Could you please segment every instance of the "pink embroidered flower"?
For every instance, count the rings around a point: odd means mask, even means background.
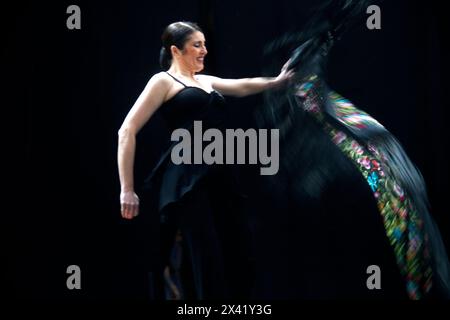
[[[340,131],[333,137],[333,141],[335,144],[339,144],[344,140],[345,140],[347,136],[346,135],[346,134]]]
[[[363,154],[363,150],[361,146],[355,141],[352,141],[351,146],[351,147],[355,152],[357,155],[361,155]]]
[[[371,167],[369,158],[366,156],[363,157],[358,159],[358,163],[359,163],[366,169],[370,169]]]
[[[366,128],[366,125],[363,123],[360,122],[355,124],[357,128],[362,129]]]
[[[401,208],[403,209],[400,209],[399,213],[400,217],[405,219],[406,218],[408,217],[408,213],[406,209],[405,208]]]
[[[393,189],[395,193],[399,196],[400,200],[403,201],[405,197],[404,192],[400,186],[398,186],[395,182],[393,188]]]
[[[319,111],[319,108],[317,103],[311,103],[309,106],[309,107],[308,111],[316,113]]]

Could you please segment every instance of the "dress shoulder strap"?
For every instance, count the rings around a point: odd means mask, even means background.
[[[187,87],[187,85],[186,85],[181,81],[179,80],[168,72],[166,70],[166,73],[176,81],[183,85],[185,87]]]

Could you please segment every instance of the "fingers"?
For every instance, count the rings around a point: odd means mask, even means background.
[[[295,73],[292,69],[287,72],[287,76],[289,80],[293,78],[295,75]]]
[[[131,219],[135,217],[139,214],[139,204],[123,204],[122,206],[121,213],[123,218],[127,219]]]
[[[131,219],[135,217],[139,214],[139,205],[137,204],[134,205],[126,204],[122,206],[121,213],[122,217],[126,219]]]
[[[136,204],[134,207],[133,213],[133,217],[136,217],[139,213],[139,204]]]
[[[127,206],[127,204],[123,203],[121,203],[121,214],[123,218],[126,218]]]
[[[174,300],[180,300],[181,298],[181,296],[179,290],[175,287],[173,292],[174,296]]]
[[[295,75],[295,72],[292,70],[288,70],[290,71],[283,71],[283,72],[279,77],[279,81],[280,85],[285,84],[291,81]]]
[[[123,218],[127,219],[131,219],[132,217],[130,213],[131,211],[131,204],[125,203],[122,204],[122,209],[121,213]]]
[[[281,70],[282,71],[286,71],[292,59],[289,59],[283,66]]]

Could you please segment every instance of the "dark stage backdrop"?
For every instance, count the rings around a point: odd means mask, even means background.
[[[116,162],[117,132],[125,116],[151,76],[160,70],[158,63],[161,33],[167,24],[180,20],[196,21],[204,28],[208,49],[205,73],[231,78],[260,76],[263,65],[263,48],[270,41],[288,31],[301,29],[315,1],[262,0],[258,1],[227,0],[169,1],[76,1],[53,3],[38,1],[17,3],[2,14],[2,74],[6,84],[2,103],[7,130],[4,139],[15,143],[5,152],[14,164],[5,170],[13,174],[6,203],[14,203],[14,209],[5,213],[7,267],[6,280],[12,289],[8,294],[14,298],[38,300],[72,300],[126,298],[146,299],[148,286],[141,271],[151,268],[155,248],[158,218],[154,215],[143,215],[131,222],[120,219],[118,172]],[[396,135],[425,177],[431,201],[432,212],[443,232],[446,245],[450,249],[449,185],[449,161],[445,154],[448,144],[445,134],[448,129],[448,37],[448,21],[440,1],[415,2],[404,0],[382,2],[382,29],[372,31],[362,26],[348,33],[335,47],[331,55],[329,71],[330,85],[361,108],[371,114]],[[148,165],[136,168],[138,181],[154,164],[167,136],[157,115],[142,131],[137,155]],[[262,103],[262,97],[258,95],[240,99],[228,98],[229,114],[237,128],[255,126],[253,113]],[[66,267],[77,264],[82,270],[82,290],[67,290]],[[67,30],[67,6],[77,4],[81,10],[81,30]],[[243,186],[253,198],[258,196],[250,178]],[[255,207],[255,213],[265,209]]]

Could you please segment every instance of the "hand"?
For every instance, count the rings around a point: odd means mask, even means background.
[[[164,269],[164,279],[166,284],[170,291],[169,290],[170,298],[168,299],[173,300],[181,300],[181,294],[178,288],[172,279],[170,270],[169,266],[166,266]]]
[[[171,284],[173,285],[170,285],[170,289],[171,295],[172,300],[181,300],[181,294],[178,288],[175,284]]]
[[[139,198],[134,191],[124,191],[126,192],[121,192],[120,196],[121,208],[121,214],[123,218],[127,219],[131,219],[135,217],[139,214]]]
[[[288,70],[287,69],[288,66],[291,60],[288,60],[283,66],[280,73],[275,79],[275,86],[281,86],[285,84],[285,83],[289,81],[294,77],[295,73],[292,69]]]

